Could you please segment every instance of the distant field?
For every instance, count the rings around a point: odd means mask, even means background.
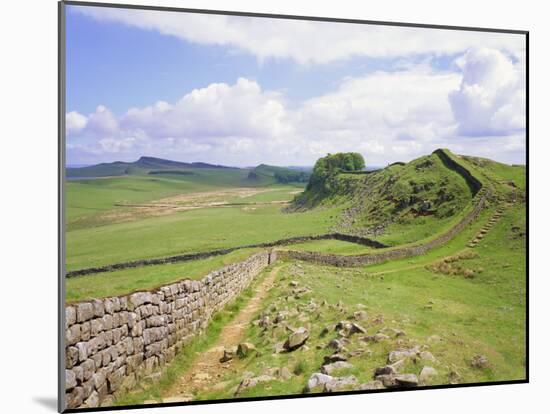
[[[146,258],[160,257],[189,252],[196,252],[263,242],[296,236],[322,233],[328,231],[336,216],[337,209],[327,209],[295,214],[283,214],[281,203],[289,201],[303,188],[298,185],[276,185],[252,188],[241,193],[238,187],[223,187],[219,179],[211,180],[209,185],[191,181],[184,175],[177,179],[167,178],[152,178],[145,176],[128,176],[67,182],[68,226],[66,267],[70,270]],[[164,206],[168,203],[178,208],[188,204],[197,208],[184,211],[157,208],[152,214],[146,215],[156,206]],[[120,207],[120,205],[133,205],[139,203],[146,203],[147,208],[137,207]],[[215,203],[235,203],[239,205],[216,206]]]
[[[66,210],[69,227],[78,219],[96,214],[106,210],[116,208],[116,204],[125,203],[136,203],[149,201],[185,192],[200,192],[229,187],[239,186],[244,176],[241,170],[227,170],[222,174],[217,171],[202,170],[190,176],[184,175],[137,175],[71,180],[66,182]]]

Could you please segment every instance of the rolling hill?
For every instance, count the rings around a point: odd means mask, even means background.
[[[175,161],[152,157],[143,156],[134,162],[124,162],[118,161],[110,163],[103,163],[91,166],[76,168],[66,168],[66,175],[68,178],[81,177],[97,177],[152,174],[159,173],[166,171],[177,171],[197,169],[216,169],[225,170],[237,168],[211,164],[200,162],[194,162],[190,163]]]
[[[110,163],[102,163],[95,165],[77,168],[73,167],[66,168],[66,176],[70,179],[129,176],[141,176],[145,175],[164,176],[174,178],[191,178],[191,176],[203,176],[202,182],[208,177],[215,181],[222,176],[230,175],[238,178],[233,185],[256,186],[262,186],[276,184],[299,183],[307,183],[310,174],[302,169],[274,166],[263,164],[253,168],[242,168],[199,162],[182,162],[146,156],[142,156],[137,161],[131,162],[118,161]]]
[[[439,149],[430,154],[406,163],[394,163],[380,170],[348,172],[336,171],[310,181],[305,191],[295,197],[288,211],[307,211],[315,208],[342,205],[344,209],[340,219],[338,230],[356,234],[384,234],[389,226],[398,227],[405,233],[407,228],[432,226],[436,227],[458,215],[471,201],[478,189],[449,159],[455,157],[489,184],[499,189],[503,196],[508,196],[525,186],[525,167],[502,164],[488,159],[455,155],[447,150]]]

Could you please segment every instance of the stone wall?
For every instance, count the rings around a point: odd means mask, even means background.
[[[373,253],[358,255],[338,255],[315,252],[284,250],[278,251],[278,256],[283,259],[288,258],[336,266],[360,266],[381,263],[390,260],[400,259],[419,255],[423,254],[436,247],[443,245],[453,238],[477,217],[488,201],[491,197],[491,190],[483,185],[481,181],[470,171],[451,156],[447,150],[439,149],[432,153],[438,155],[444,164],[449,168],[454,170],[458,173],[463,176],[471,190],[474,197],[472,201],[475,205],[468,207],[470,211],[466,211],[462,219],[450,229],[436,238],[415,245],[400,247],[394,249]]]
[[[460,174],[464,178],[468,185],[473,195],[475,195],[482,189],[482,185],[481,181],[470,171],[464,166],[455,160],[451,154],[447,150],[443,149],[436,149],[433,153],[437,155],[448,168],[453,170]]]
[[[423,254],[432,249],[446,243],[455,236],[477,217],[485,205],[486,201],[486,195],[481,195],[477,200],[476,204],[472,208],[458,223],[446,232],[439,236],[426,242],[411,246],[407,246],[379,252],[359,255],[342,255],[328,254],[316,252],[285,250],[279,250],[277,253],[281,259],[288,258],[336,266],[360,266],[381,263],[390,260],[400,259],[419,255]]]
[[[149,374],[156,368],[171,360],[182,347],[206,328],[212,315],[237,296],[269,264],[276,259],[275,252],[262,252],[253,255],[245,261],[224,267],[209,274],[200,280],[186,280],[168,285],[149,292],[139,292],[128,295],[72,304],[65,308],[66,408],[96,407],[102,404],[110,405],[117,396],[132,388],[140,378]]]
[[[327,234],[304,236],[297,236],[268,242],[245,245],[223,249],[194,253],[190,253],[160,258],[144,259],[121,263],[117,263],[99,267],[95,267],[71,271],[66,273],[66,277],[69,278],[86,275],[137,267],[172,263],[197,260],[227,254],[240,249],[251,248],[268,248],[288,245],[312,241],[333,239],[351,242],[375,248],[383,248],[387,246],[375,240],[363,237],[349,235],[338,233],[327,233]]]

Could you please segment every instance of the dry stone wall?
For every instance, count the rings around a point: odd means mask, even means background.
[[[449,168],[454,170],[464,177],[474,196],[472,200],[474,204],[469,211],[465,213],[461,220],[446,232],[431,240],[416,245],[400,247],[395,249],[368,254],[358,255],[338,255],[304,251],[282,250],[278,252],[279,258],[288,258],[336,266],[358,266],[381,263],[390,260],[400,259],[419,255],[423,254],[436,247],[441,246],[446,243],[454,237],[476,218],[491,198],[491,191],[488,187],[484,187],[481,181],[470,171],[464,166],[457,161],[449,154],[448,150],[439,149],[433,152],[439,156],[443,163]]]
[[[228,254],[236,250],[250,248],[268,248],[319,240],[335,239],[364,245],[375,248],[383,248],[387,246],[375,240],[363,237],[349,235],[338,233],[329,233],[325,234],[308,236],[299,236],[268,242],[245,245],[229,248],[195,253],[191,253],[160,258],[136,260],[134,261],[112,264],[104,266],[83,269],[67,272],[66,277],[68,278],[92,274],[142,266],[156,265],[203,259],[216,256]]]
[[[173,359],[178,350],[206,328],[212,315],[237,296],[267,266],[276,259],[275,252],[262,252],[253,255],[245,261],[224,267],[209,274],[200,280],[186,280],[168,285],[151,292],[139,292],[127,295],[71,304],[65,308],[66,408],[80,408],[110,405],[118,395],[132,388],[140,378],[152,373],[154,369]]]
[[[360,266],[381,263],[390,260],[400,259],[419,255],[423,254],[436,247],[441,246],[449,241],[467,226],[471,222],[476,218],[484,207],[487,199],[487,195],[480,195],[472,209],[454,226],[449,230],[441,235],[429,241],[416,245],[402,247],[380,252],[360,255],[339,255],[305,251],[281,250],[276,253],[281,258],[288,258],[336,266]]]

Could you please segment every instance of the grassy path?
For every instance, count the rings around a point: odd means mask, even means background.
[[[215,386],[221,376],[228,373],[231,369],[231,361],[220,363],[220,359],[223,355],[225,348],[236,346],[241,342],[248,327],[273,285],[280,267],[274,267],[269,274],[254,290],[254,295],[247,304],[232,321],[223,328],[216,343],[198,357],[190,368],[163,396],[162,402],[179,402],[192,400],[197,393],[206,391]]]

